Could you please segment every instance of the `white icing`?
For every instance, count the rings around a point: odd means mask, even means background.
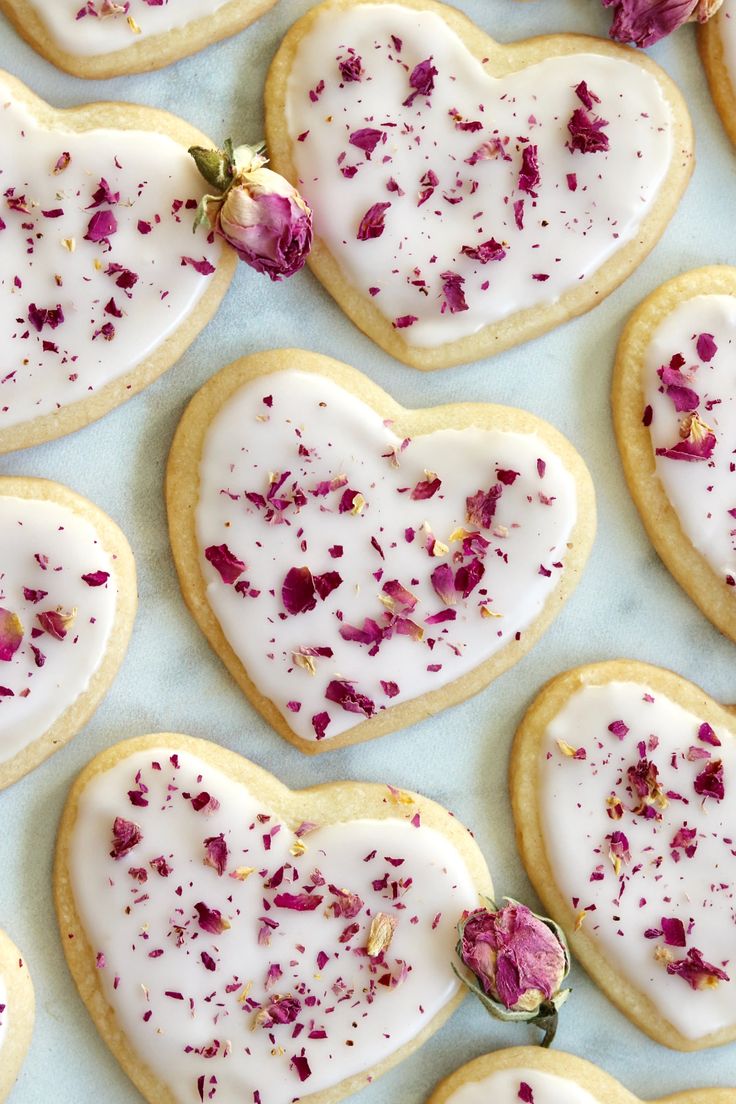
[[[653,414],[650,430],[653,447],[671,450],[680,440],[680,424],[689,414],[676,411],[673,401],[663,390],[657,371],[679,353],[686,359],[680,371],[691,381],[691,388],[699,395],[698,415],[715,432],[717,443],[711,459],[691,462],[677,460],[661,455],[656,457],[656,470],[665,492],[678,515],[685,534],[718,575],[736,584],[736,512],[736,481],[736,298],[726,295],[702,295],[681,303],[667,316],[654,333],[645,355],[644,372],[645,402],[651,406]],[[697,339],[703,332],[713,335],[718,350],[710,362],[703,362],[697,352]]]
[[[0,762],[8,760],[45,733],[64,711],[86,690],[105,653],[115,615],[117,593],[114,564],[91,524],[79,515],[55,502],[0,496],[0,532],[3,536],[0,564],[0,608],[19,615],[24,631],[22,643],[11,659],[0,663],[0,687],[12,691],[12,696],[0,694]],[[77,612],[63,640],[45,631],[34,637],[33,630],[39,628],[38,614],[59,609]],[[82,575],[105,571],[111,576],[102,586],[91,586],[82,580]],[[48,592],[36,601],[24,596],[24,589]],[[39,668],[33,646],[45,660]],[[49,558],[45,568],[35,557]]]
[[[722,746],[712,746],[698,738],[701,720],[676,703],[636,682],[616,682],[601,686],[584,687],[572,696],[548,727],[539,754],[540,805],[545,847],[557,886],[575,911],[589,909],[582,924],[613,970],[650,999],[661,1014],[686,1038],[695,1040],[733,1024],[736,963],[734,956],[736,867],[733,814],[736,780],[736,746],[728,731],[715,729]],[[645,757],[656,765],[663,793],[671,795],[665,808],[653,805],[660,819],[636,816],[627,770],[640,761],[639,741],[645,741]],[[694,991],[684,978],[667,973],[666,963],[655,958],[657,948],[666,950],[677,963],[695,948],[707,962],[725,970],[731,981]],[[709,762],[722,760],[725,800],[699,796],[693,784]],[[662,930],[662,918],[682,920],[686,933],[686,947],[664,946],[663,936],[644,936]],[[615,831],[624,832],[630,848],[630,861],[623,861],[617,878],[606,837]],[[683,824],[697,831],[695,853],[690,857],[672,843]],[[625,809],[621,819],[609,818],[606,798],[614,792]],[[585,750],[587,758],[581,761],[562,754],[557,739]],[[607,726],[621,719],[630,730],[621,741]],[[687,760],[688,748],[710,751],[711,759]]]
[[[82,0],[52,0],[48,2],[29,0],[29,4],[37,13],[58,49],[80,57],[108,54],[135,45],[153,35],[163,34],[215,13],[229,0],[168,0],[163,4],[153,7],[145,0],[121,0],[121,6],[128,9],[102,15],[96,14],[105,11],[105,0],[94,0],[91,5]],[[81,18],[77,18],[79,12],[86,12]],[[129,22],[129,16],[135,22],[133,27]]]
[[[531,1091],[534,1104],[599,1104],[596,1098],[572,1080],[542,1071],[520,1067],[495,1072],[481,1080],[467,1083],[449,1097],[446,1104],[520,1104],[520,1085],[526,1085]]]
[[[0,972],[0,1052],[9,1029],[10,1010],[8,1002],[8,993],[4,978]]]
[[[323,1090],[382,1061],[417,1035],[458,989],[451,967],[457,921],[463,909],[477,907],[477,895],[462,857],[445,837],[431,828],[411,824],[416,808],[397,804],[395,817],[385,821],[355,820],[315,829],[302,837],[307,852],[294,856],[296,824],[284,824],[253,794],[199,758],[179,753],[179,771],[170,764],[171,748],[132,755],[91,781],[81,796],[70,848],[73,895],[92,949],[105,957],[98,977],[120,1025],[143,1062],[167,1084],[179,1104],[199,1103],[198,1078],[205,1075],[204,1099],[216,1102],[250,1101],[259,1089],[261,1104],[285,1104],[297,1096]],[[301,1006],[294,1022],[267,1029],[254,1023],[255,1013],[277,995],[297,997]],[[398,921],[390,946],[375,963],[363,954],[372,917],[382,911]],[[143,841],[117,861],[110,857],[113,822],[118,815],[139,825]],[[275,904],[278,893],[304,894],[317,868],[325,881],[313,891],[324,899],[314,911],[295,911]],[[354,918],[333,916],[331,885],[358,894],[364,905]],[[204,863],[204,841],[223,833],[229,853],[224,875]],[[195,904],[219,910],[232,926],[216,936],[200,929]],[[220,803],[215,812],[196,811],[184,794],[198,795],[204,791]],[[290,1060],[303,1050],[312,1073],[302,1084]],[[267,946],[257,942],[264,915],[278,923]],[[140,789],[143,781],[148,807],[133,807],[126,792]],[[207,1059],[187,1049],[212,1045],[218,1039],[218,1054]],[[163,855],[172,870],[163,877],[148,864]],[[409,975],[395,987],[386,986],[387,974],[398,976],[404,962]],[[267,970],[276,963],[283,975],[267,989]],[[358,925],[356,933],[342,945],[338,940],[350,924]],[[145,885],[130,876],[130,868],[147,870]],[[244,881],[231,875],[240,868],[256,868]],[[281,870],[284,879],[276,888],[265,885]],[[215,970],[206,968],[201,953],[211,956]],[[386,890],[371,888],[387,874]],[[164,996],[166,992],[182,993],[183,1000]],[[316,961],[321,951],[330,957],[324,964]],[[323,1028],[327,1038],[308,1037]],[[396,899],[391,887],[403,879]],[[174,924],[183,929],[179,947]],[[384,857],[406,860],[392,866]]]
[[[728,73],[732,87],[736,92],[736,0],[725,0],[717,16],[717,25],[723,48],[723,61]]]
[[[184,256],[217,264],[221,246],[207,244],[204,234],[192,235],[193,209],[172,210],[173,202],[199,201],[204,185],[184,147],[156,133],[99,129],[79,134],[62,129],[43,130],[26,106],[14,101],[9,90],[0,81],[0,333],[4,338],[0,364],[0,431],[89,397],[105,384],[131,370],[153,352],[195,307],[211,278],[181,264]],[[84,240],[91,218],[99,211],[112,211],[118,226],[108,245]],[[39,332],[29,321],[29,305],[44,309],[62,307],[64,321],[53,329],[47,322]],[[113,193],[120,193],[120,202],[89,208],[102,177]],[[105,274],[111,264],[121,265],[139,277],[129,293],[115,284],[121,273]],[[55,175],[53,170],[63,152],[72,154],[68,167]],[[111,341],[96,333],[108,322],[115,328]],[[24,210],[12,209],[11,202],[25,196]],[[151,223],[151,233],[139,233],[138,222]],[[43,211],[64,211],[61,217],[45,217]],[[122,318],[105,310],[111,302]],[[74,240],[73,252],[62,244]],[[50,342],[55,347],[44,351],[43,342]]]
[[[531,625],[559,580],[577,513],[575,481],[556,454],[536,435],[474,429],[445,429],[414,438],[401,452],[401,439],[366,404],[328,379],[293,369],[256,379],[235,393],[212,421],[203,446],[196,525],[200,550],[224,544],[247,566],[239,581],[247,595],[224,583],[214,566],[200,558],[209,602],[226,635],[261,694],[274,701],[293,730],[302,738],[315,739],[312,718],[326,709],[331,717],[325,738],[337,736],[365,718],[325,698],[331,680],[348,679],[380,709],[433,691],[470,671]],[[492,528],[481,531],[490,546],[479,554],[486,573],[465,601],[456,591],[457,603],[448,608],[433,587],[430,575],[441,564],[466,567],[477,557],[469,553],[462,562],[462,541],[449,539],[458,528],[479,532],[467,519],[466,498],[497,484],[497,468],[520,472],[512,485],[503,486]],[[425,631],[421,641],[395,631],[372,657],[368,645],[340,637],[340,626],[363,626],[367,617],[383,626],[388,613],[380,598],[385,584],[396,579],[419,601],[408,617]],[[281,588],[289,569],[306,567],[315,575],[337,570],[343,582],[310,612],[286,615]],[[295,482],[307,501],[298,509],[293,503],[269,522],[266,512],[244,497],[249,492],[267,495],[270,473],[291,473],[278,496],[293,500]],[[333,657],[315,657],[316,674],[295,665],[293,653],[304,647],[330,647]],[[410,495],[429,470],[442,480],[440,489],[430,499],[412,500]],[[339,511],[342,496],[349,490],[361,492],[367,501],[361,515]],[[347,482],[325,496],[314,496],[317,486],[343,474]],[[425,523],[445,548],[445,555],[429,556]],[[425,619],[451,608],[456,619],[429,625]],[[380,681],[398,684],[399,695],[389,698]],[[536,458],[547,462],[541,479]],[[336,546],[344,551],[338,559],[329,554]],[[286,703],[302,703],[298,713]],[[415,531],[408,543],[406,529]]]
[[[671,113],[654,76],[630,61],[590,54],[551,58],[510,76],[492,78],[438,14],[388,5],[361,4],[347,10],[322,13],[299,46],[288,83],[287,117],[294,162],[305,195],[315,210],[315,227],[351,284],[368,297],[370,287],[381,289],[371,300],[390,320],[413,315],[419,320],[400,332],[410,344],[428,347],[459,339],[524,309],[548,305],[592,275],[621,246],[632,239],[655,202],[673,152]],[[582,106],[573,89],[583,80],[600,99],[595,111],[606,120],[611,152],[572,152],[567,125],[575,109]],[[518,188],[523,145],[521,138],[538,147],[541,182],[536,200]],[[411,106],[401,106],[412,90],[408,77],[415,65],[431,57],[438,72],[432,97],[418,96]],[[442,273],[455,271],[465,279],[466,312],[443,312]],[[366,241],[356,239],[363,214],[376,202],[391,202],[382,236]],[[464,245],[474,247],[492,238],[507,245],[507,258],[482,265],[459,252]],[[377,146],[370,159],[347,140],[353,132],[368,127],[385,130],[389,140]],[[465,162],[485,141],[509,138],[506,161],[497,156],[470,166]],[[359,81],[343,82],[337,59],[346,57],[348,47],[361,56],[366,75]],[[431,169],[440,180],[433,195],[420,207],[421,179]],[[476,132],[459,131],[449,113],[455,108],[465,121],[485,124]],[[517,229],[513,204],[525,199],[524,230]],[[358,174],[346,180],[340,168],[357,165]],[[386,190],[392,176],[406,194]],[[578,190],[571,192],[566,175],[576,173]],[[326,86],[314,103],[309,98],[322,80]],[[400,53],[391,46],[392,34],[403,40]]]

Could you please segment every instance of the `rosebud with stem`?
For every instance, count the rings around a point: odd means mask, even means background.
[[[268,168],[263,144],[253,147],[245,145],[235,148],[229,138],[221,151],[195,147],[189,150],[200,172],[209,183],[220,190],[219,195],[204,195],[195,215],[194,230],[204,223],[229,243],[245,263],[276,281],[293,274],[303,267],[312,245],[312,212],[297,190],[283,177]]]
[[[453,966],[458,977],[479,999],[489,1013],[501,1020],[533,1023],[545,1032],[541,1046],[550,1047],[557,1028],[558,1011],[569,995],[571,989],[563,989],[562,984],[570,970],[570,957],[564,933],[552,920],[539,916],[512,898],[504,898],[505,904],[500,908],[488,900],[488,906],[464,914],[458,925],[458,940],[456,951],[466,969],[462,973]]]

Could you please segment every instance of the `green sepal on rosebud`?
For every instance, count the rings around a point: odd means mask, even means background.
[[[465,986],[476,996],[491,1015],[502,1021],[532,1023],[544,1032],[542,1047],[550,1047],[556,1033],[559,1009],[572,991],[561,987],[570,970],[570,955],[565,936],[560,927],[551,919],[537,915],[521,903],[507,897],[500,909],[489,899],[488,906],[463,915],[458,925],[456,952],[465,968],[462,972],[453,965],[453,970]]]
[[[221,150],[191,147],[189,151],[200,173],[220,194],[203,196],[195,214],[193,231],[204,225],[226,240],[236,251],[240,259],[275,281],[291,275],[302,268],[312,245],[312,212],[297,190],[284,178],[266,167],[265,144],[233,146],[232,139],[226,139]]]

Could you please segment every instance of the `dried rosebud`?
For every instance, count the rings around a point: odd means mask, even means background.
[[[193,229],[204,223],[226,240],[236,251],[240,259],[275,281],[293,274],[303,267],[312,244],[312,212],[300,194],[285,178],[265,167],[264,147],[239,146],[236,150],[228,138],[222,150],[207,150],[194,146],[189,151],[206,180],[221,190],[222,195],[206,195],[198,206]]]
[[[534,1022],[546,1032],[542,1046],[550,1046],[556,1030],[558,1010],[571,991],[561,986],[569,971],[569,954],[564,934],[552,920],[537,915],[523,905],[507,897],[506,903],[499,910],[492,901],[487,908],[480,908],[464,915],[458,926],[459,939],[456,950],[463,964],[473,975],[473,981],[457,971],[459,977],[479,998],[489,1012],[500,1019]]]
[[[722,0],[602,0],[604,7],[614,6],[614,18],[610,31],[610,37],[621,42],[634,44],[640,47],[649,47],[688,21],[704,23],[714,15],[721,6]]]

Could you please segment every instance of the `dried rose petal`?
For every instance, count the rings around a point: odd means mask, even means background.
[[[718,351],[713,335],[709,333],[701,333],[698,337],[696,343],[696,348],[699,359],[703,362],[710,362]]]
[[[631,862],[631,855],[627,836],[622,831],[616,831],[605,837],[609,844],[609,849],[608,854],[617,876],[619,875],[622,864]]]
[[[357,240],[364,241],[380,237],[383,233],[385,228],[385,213],[393,205],[389,202],[377,202],[370,207],[363,216],[360,222],[357,233]]]
[[[314,911],[321,904],[324,899],[322,895],[305,893],[299,894],[294,894],[285,892],[275,895],[274,900],[275,907],[296,911]]]
[[[698,738],[703,742],[713,746],[721,746],[721,742],[711,725],[704,721],[699,727]]]
[[[457,600],[453,570],[449,564],[445,563],[437,566],[431,574],[430,578],[435,591],[447,607],[455,604]]]
[[[82,580],[89,586],[94,588],[104,585],[110,577],[110,572],[99,570],[92,573],[88,573],[81,576]]]
[[[330,594],[342,584],[342,578],[338,572],[334,571],[330,571],[322,574],[313,576],[314,585],[316,592],[321,600],[325,600]]]
[[[498,242],[493,238],[475,247],[463,246],[460,253],[484,265],[492,261],[499,261],[505,258],[507,254],[506,249]]]
[[[17,614],[0,607],[0,661],[9,662],[13,657],[19,648],[23,638],[24,632],[23,626]]]
[[[76,610],[65,612],[60,609],[44,611],[36,616],[41,629],[59,641],[64,640],[67,635],[69,627],[72,625],[76,617]]]
[[[220,934],[231,927],[229,921],[223,917],[219,909],[211,909],[203,902],[198,902],[194,906],[198,916],[198,924],[201,929],[211,934]]]
[[[444,298],[443,310],[445,305],[449,310],[451,314],[467,311],[469,307],[465,299],[463,288],[465,280],[460,274],[449,270],[441,274],[441,278],[443,282],[442,287]]]
[[[293,1023],[297,1018],[301,1010],[301,1002],[296,998],[288,996],[276,997],[261,1009],[257,1014],[255,1019],[256,1025],[268,1029],[281,1025]]]
[[[684,360],[680,354],[676,354],[671,360],[669,365],[660,367],[657,373],[662,382],[666,394],[673,402],[677,412],[690,412],[696,410],[700,402],[699,394],[690,385],[690,381],[679,370],[684,364]]]
[[[466,498],[467,521],[471,524],[486,529],[491,529],[499,498],[503,491],[502,483],[497,483],[487,491],[478,490],[475,495]]]
[[[112,849],[109,855],[117,860],[123,857],[141,841],[142,835],[140,827],[134,823],[120,817],[116,817],[113,824],[113,832]]]
[[[340,705],[345,711],[369,717],[375,713],[375,705],[371,698],[355,690],[353,681],[343,680],[332,680],[328,685],[324,695],[326,699]]]
[[[704,797],[711,797],[720,802],[725,796],[723,765],[721,760],[711,760],[695,778],[694,786],[696,793]]]
[[[335,917],[343,917],[347,919],[352,919],[359,914],[363,907],[364,903],[360,896],[345,889],[339,888],[331,884],[328,887],[335,899],[329,907],[333,912]]]
[[[685,947],[687,942],[685,930],[683,922],[677,918],[669,918],[661,917],[661,924],[665,945],[670,946]]]
[[[306,566],[290,568],[282,584],[281,595],[283,604],[288,613],[294,615],[311,611],[316,607],[316,598],[314,582],[310,569]]]
[[[379,142],[386,142],[387,138],[387,132],[374,128],[362,128],[350,134],[349,141],[350,144],[360,149],[366,154],[366,158],[370,159],[371,155],[374,151]]]
[[[519,190],[524,192],[536,199],[537,193],[535,190],[540,184],[540,176],[538,164],[538,146],[531,144],[524,147],[522,154],[522,164],[519,177],[518,186]]]
[[[697,413],[691,413],[682,423],[680,429],[680,435],[683,439],[670,449],[662,448],[656,448],[656,455],[679,461],[697,462],[710,459],[717,444],[717,439],[712,429],[700,419]]]
[[[210,837],[204,840],[205,855],[204,864],[210,866],[215,869],[218,875],[222,876],[226,868],[228,857],[228,848],[222,832],[217,837]]]
[[[678,976],[688,983],[693,990],[716,987],[720,981],[730,981],[729,976],[721,969],[705,961],[701,952],[695,948],[690,948],[685,959],[667,963],[667,974]]]
[[[609,147],[609,138],[602,130],[608,125],[608,121],[598,116],[590,114],[583,106],[574,110],[567,127],[571,136],[568,147],[571,151],[578,151],[584,154],[607,151]]]
[[[109,238],[117,231],[117,221],[114,214],[110,209],[103,211],[97,211],[91,218],[84,238],[92,243],[109,242]]]
[[[409,76],[409,83],[414,90],[404,102],[402,106],[411,106],[418,95],[429,97],[434,89],[434,77],[438,75],[438,71],[432,64],[431,57],[416,65]]]
[[[219,573],[223,582],[229,585],[233,584],[246,569],[246,564],[230,551],[226,543],[218,546],[213,545],[206,548],[204,554],[206,559]]]

